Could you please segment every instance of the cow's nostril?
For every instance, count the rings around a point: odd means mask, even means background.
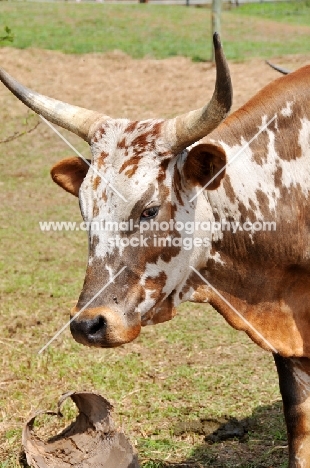
[[[107,332],[108,324],[106,319],[103,315],[99,315],[91,319],[78,321],[74,320],[70,323],[71,332],[76,341],[80,342],[84,344],[98,346],[105,340],[105,336]]]
[[[89,335],[94,335],[106,328],[106,319],[102,316],[98,316],[94,319],[93,319],[91,323],[88,331]]]

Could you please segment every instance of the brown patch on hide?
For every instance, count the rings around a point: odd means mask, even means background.
[[[231,203],[235,203],[237,199],[236,196],[236,195],[231,184],[230,176],[227,173],[224,178],[223,185],[226,195],[230,201]]]
[[[123,163],[119,170],[119,174],[123,172],[126,168],[128,168],[125,173],[126,176],[130,178],[134,175],[138,168],[139,162],[141,161],[142,157],[141,155],[137,154],[135,154],[135,155]],[[131,168],[129,167],[132,166]]]
[[[286,97],[286,102],[291,102],[292,115],[286,117],[281,114],[281,109],[279,109],[277,124],[277,129],[275,141],[275,150],[277,155],[283,160],[289,161],[300,158],[302,155],[301,147],[299,143],[299,135],[301,128],[301,119],[305,116],[305,112],[301,105],[295,101],[295,96],[290,95]],[[291,118],[294,114],[294,119]]]
[[[183,206],[184,204],[181,194],[182,192],[182,184],[181,175],[177,167],[175,167],[175,169],[173,179],[173,185],[174,193],[177,199],[179,206]]]
[[[96,191],[101,181],[101,177],[97,175],[93,180],[93,182],[92,186],[94,191]]]
[[[251,209],[246,208],[243,202],[241,201],[239,201],[238,205],[238,209],[241,214],[243,222],[248,219],[249,221],[253,223],[257,220],[256,217],[256,212]]]
[[[282,180],[283,170],[281,166],[279,164],[274,174],[274,179],[275,187],[280,189],[282,186]]]
[[[95,133],[91,141],[91,143],[96,143],[101,140],[101,139],[105,133],[105,129],[103,126],[101,127],[95,131]]]
[[[170,162],[170,160],[169,159],[165,159],[161,164],[159,168],[158,176],[157,178],[158,184],[160,184],[166,179],[168,166]]]
[[[109,155],[107,152],[103,151],[102,151],[99,156],[97,161],[98,167],[99,170],[104,164],[105,160]]]
[[[260,189],[256,191],[256,196],[259,203],[259,206],[260,210],[264,217],[265,218],[267,219],[270,214],[269,203],[267,195],[261,190]]]
[[[151,298],[158,298],[167,281],[167,276],[165,272],[161,272],[155,277],[147,277],[145,281],[145,289],[154,291],[155,292],[151,293]]]
[[[129,123],[126,128],[125,127],[124,133],[131,133],[137,129],[140,123],[139,121],[131,121],[133,122],[129,122]]]
[[[97,200],[94,200],[93,207],[93,217],[96,218],[99,214],[99,208]]]

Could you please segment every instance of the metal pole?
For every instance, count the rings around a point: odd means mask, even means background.
[[[221,16],[221,12],[222,0],[212,0],[212,12],[211,16],[212,20],[212,37],[215,32],[216,32],[221,35],[221,20],[220,22]],[[213,45],[212,47],[212,60],[213,64],[215,61]]]

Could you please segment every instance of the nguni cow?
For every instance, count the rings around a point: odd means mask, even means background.
[[[71,325],[72,334],[77,341],[89,346],[112,347],[129,342],[138,336],[142,325],[154,324],[174,318],[177,304],[185,301],[208,302],[236,329],[245,331],[255,343],[273,353],[278,373],[288,433],[290,468],[310,468],[310,210],[308,201],[310,186],[310,67],[305,67],[268,85],[242,107],[224,120],[230,107],[232,94],[229,73],[218,38],[215,37],[217,76],[214,94],[209,104],[203,108],[169,120],[130,121],[112,118],[41,96],[22,86],[2,70],[1,78],[5,85],[29,107],[53,122],[79,135],[90,144],[92,153],[91,166],[77,157],[60,161],[51,171],[54,181],[67,191],[79,197],[81,212],[85,221],[102,221],[122,225],[116,236],[107,229],[89,229],[89,259],[83,288],[72,315],[79,313]],[[260,229],[264,222],[273,223],[274,229]]]

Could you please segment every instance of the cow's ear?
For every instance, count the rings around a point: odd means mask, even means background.
[[[89,165],[85,161],[80,158],[76,157],[70,157],[62,160],[53,166],[51,170],[51,176],[54,182],[64,189],[70,193],[78,197],[79,193],[79,189],[89,169]],[[90,160],[87,160],[89,163],[90,165]]]
[[[218,188],[222,179],[225,175],[226,155],[224,150],[218,145],[201,143],[193,147],[188,154],[183,169],[183,174],[187,182],[193,185],[198,185],[202,187],[206,186],[206,190],[214,190]]]

